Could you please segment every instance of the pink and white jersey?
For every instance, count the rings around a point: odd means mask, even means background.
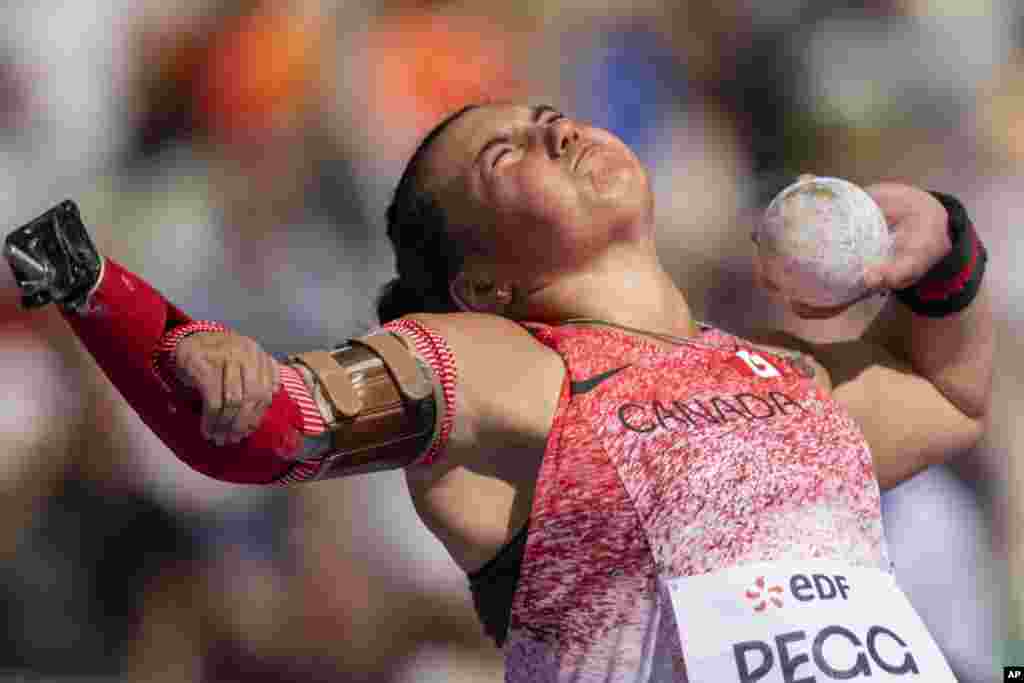
[[[507,681],[592,683],[596,681],[681,683],[687,680],[675,618],[658,589],[658,576],[692,576],[758,561],[826,559],[890,571],[880,513],[879,492],[867,443],[852,419],[790,360],[757,349],[738,337],[707,326],[691,343],[669,350],[615,328],[569,324],[556,327],[529,325],[536,338],[562,355],[569,372],[539,473],[504,649]]]

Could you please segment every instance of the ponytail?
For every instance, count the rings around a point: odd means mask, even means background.
[[[380,323],[384,324],[408,314],[418,312],[446,313],[458,310],[450,295],[449,284],[462,267],[463,262],[461,246],[448,234],[448,219],[436,198],[424,188],[419,172],[422,159],[431,143],[455,120],[478,105],[469,105],[450,115],[433,128],[422,140],[408,163],[396,188],[393,199],[387,210],[387,234],[395,252],[398,276],[383,286],[377,298],[377,312]]]

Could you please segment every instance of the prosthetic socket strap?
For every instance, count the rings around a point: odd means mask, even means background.
[[[955,197],[937,192],[930,192],[945,207],[949,216],[948,225],[952,248],[949,254],[912,286],[906,289],[893,291],[893,295],[906,305],[916,314],[928,317],[939,318],[957,313],[968,307],[979,291],[987,262],[987,252],[963,206]]]
[[[437,420],[437,412],[432,374],[397,336],[387,331],[350,340],[348,344],[329,351],[313,351],[293,356],[289,361],[305,368],[315,381],[315,394],[321,406],[331,441],[329,452],[317,458],[316,472],[310,474],[320,479],[406,466],[417,460],[431,442]]]

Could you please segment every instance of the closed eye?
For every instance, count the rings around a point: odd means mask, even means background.
[[[500,159],[506,154],[513,150],[509,147],[505,147],[498,152],[494,157],[492,163],[492,168],[496,167]]]
[[[512,147],[503,147],[501,152],[495,155],[495,160],[490,164],[490,168],[496,168],[500,159],[512,151]]]
[[[486,150],[499,144],[508,143],[510,138],[504,136],[493,139],[487,143],[481,153],[486,152]],[[491,163],[491,169],[495,168],[502,157],[507,153],[514,149],[510,147],[505,147],[494,156]],[[551,125],[567,117],[559,112],[553,112],[553,114],[543,125]]]

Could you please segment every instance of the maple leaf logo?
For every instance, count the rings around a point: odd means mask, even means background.
[[[768,606],[769,602],[778,608],[782,608],[783,604],[781,597],[783,590],[782,586],[776,585],[765,588],[765,578],[762,576],[756,579],[755,584],[756,589],[748,589],[745,593],[745,597],[752,602],[754,611],[757,612],[764,612]]]

